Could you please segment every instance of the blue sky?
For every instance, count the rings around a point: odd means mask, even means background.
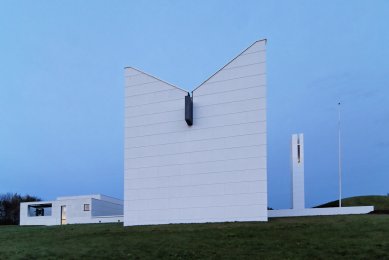
[[[268,172],[269,206],[282,209],[290,206],[290,135],[299,131],[305,134],[305,184],[307,205],[311,206],[338,198],[337,166],[337,102],[342,101],[343,166],[343,196],[389,193],[389,131],[389,1],[109,1],[4,1],[0,2],[0,192],[12,192],[27,193],[50,199],[63,195],[98,193],[119,197],[123,196],[123,144],[124,90],[123,67],[133,66],[186,89],[191,90],[257,39],[267,38],[268,104]]]

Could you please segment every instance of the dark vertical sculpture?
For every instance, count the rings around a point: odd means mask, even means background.
[[[187,94],[189,95],[185,96],[185,120],[189,127],[190,126],[193,124],[193,100],[189,93]]]

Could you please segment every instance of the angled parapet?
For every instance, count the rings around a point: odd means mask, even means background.
[[[303,134],[293,134],[291,142],[291,161],[292,167],[291,165],[292,171],[292,209],[305,209],[305,202],[304,179],[304,138]]]
[[[177,119],[176,117],[179,113],[183,122],[183,113],[184,109],[182,102],[188,91],[186,91],[141,71],[127,66],[125,69],[125,125],[128,133],[138,131],[142,125],[149,125],[168,121],[172,118]],[[170,112],[165,115],[164,112]]]
[[[253,90],[253,97],[260,98],[266,98],[266,40],[261,40],[256,42],[246,49],[196,88],[193,92],[198,96],[208,95],[220,93],[222,92],[233,91],[238,93],[245,90],[250,91],[247,89]]]

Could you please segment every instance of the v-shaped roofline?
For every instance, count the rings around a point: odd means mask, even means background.
[[[123,69],[127,69],[129,68],[137,71],[148,76],[153,78],[166,84],[170,86],[178,89],[183,91],[187,93],[188,93],[190,92],[186,90],[168,82],[164,80],[157,78],[157,77],[143,71],[139,69],[135,68],[131,66],[128,66]]]
[[[237,55],[226,64],[214,73],[199,85],[196,87],[191,91],[186,90],[182,88],[168,82],[160,79],[154,76],[139,69],[129,66],[125,67],[125,69],[129,68],[137,71],[153,78],[157,80],[165,83],[170,86],[183,91],[187,93],[192,93],[193,95],[193,92],[202,86],[212,78],[241,55],[250,48],[257,43],[263,41],[265,41],[265,45],[267,43],[267,39],[265,38],[256,41],[249,46]]]
[[[265,41],[265,45],[267,41],[267,39],[265,38],[256,41],[249,46],[237,55],[226,64],[214,73],[204,81],[198,86],[194,89],[193,88],[192,93],[196,90],[202,86],[227,66],[235,60],[240,56],[246,51],[252,47],[252,46],[261,41]]]

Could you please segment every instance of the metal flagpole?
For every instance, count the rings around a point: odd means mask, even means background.
[[[342,173],[341,154],[341,104],[339,101],[338,106],[338,156],[339,156],[338,160],[338,165],[339,183],[339,207],[342,207]]]

